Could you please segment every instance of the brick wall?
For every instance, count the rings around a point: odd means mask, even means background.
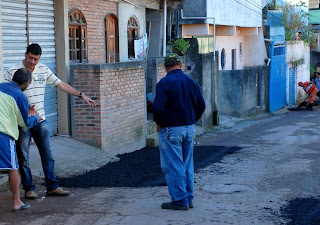
[[[105,34],[105,18],[111,13],[117,16],[117,3],[109,1],[101,0],[68,0],[68,11],[73,10],[71,9],[76,9],[80,10],[83,14],[85,18],[87,23],[88,55],[88,61],[91,63],[97,63],[97,64],[106,62],[106,57]]]
[[[145,147],[146,143],[146,114],[144,82],[145,82],[144,67],[144,62],[139,61],[133,62],[111,64],[93,65],[71,65],[71,75],[73,78],[73,86],[77,89],[82,91],[89,96],[93,96],[99,106],[95,108],[91,108],[80,100],[75,100],[74,109],[73,137],[79,140],[102,149],[118,154],[135,150]]]
[[[74,124],[72,135],[78,139],[88,144],[101,148],[102,123],[102,119],[103,113],[101,107],[101,98],[104,96],[101,96],[101,77],[100,69],[92,67],[90,69],[84,68],[75,69],[73,72],[74,66],[70,66],[71,76],[74,76],[73,86],[78,90],[80,90],[99,104],[95,109],[89,106],[82,100],[74,97],[73,111],[72,115],[73,115]]]
[[[164,66],[164,59],[163,57],[159,57],[151,58],[151,56],[148,60],[147,79],[146,83],[147,81],[148,92],[152,92],[153,96],[155,96],[155,86],[162,78],[166,76],[167,73]],[[157,133],[156,129],[156,125],[152,120],[152,115],[149,119],[148,117],[147,134],[148,136],[153,135]],[[185,60],[183,56],[182,61],[183,59],[182,70],[185,71]],[[154,79],[156,79],[156,83],[155,81]]]
[[[164,66],[164,61],[163,63],[159,63],[158,66],[158,81],[159,81],[166,76],[167,73]]]

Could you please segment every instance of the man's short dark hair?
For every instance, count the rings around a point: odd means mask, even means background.
[[[26,52],[27,54],[30,53],[34,55],[40,55],[42,54],[42,50],[39,44],[35,43],[30,44],[27,48]]]
[[[19,85],[25,84],[23,83],[29,84],[31,80],[31,73],[28,69],[24,68],[20,68],[22,69],[19,69],[15,72],[13,77],[12,80],[13,81],[17,83]]]
[[[171,68],[173,67],[181,64],[181,59],[178,54],[174,53],[169,53],[165,58],[165,67],[167,68]]]
[[[165,67],[168,68],[172,68],[173,67],[181,64],[181,62],[167,62],[166,64],[165,62]]]

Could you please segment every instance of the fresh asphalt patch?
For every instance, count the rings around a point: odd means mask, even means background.
[[[130,187],[139,188],[143,187],[164,186],[166,185],[164,175],[160,167],[160,156],[158,147],[153,148],[144,148],[135,152],[118,155],[121,161],[109,163],[95,170],[86,173],[82,175],[75,176],[68,178],[57,178],[59,182],[60,186],[67,187],[81,188],[102,187]],[[195,173],[208,166],[221,161],[224,156],[236,153],[242,149],[239,147],[215,146],[194,146],[194,153]]]
[[[311,111],[311,109],[303,108],[305,107],[301,108],[298,107],[294,108],[288,108],[289,111]]]
[[[284,219],[288,221],[287,225],[319,225],[320,223],[320,200],[315,198],[297,198],[287,202],[289,203],[281,208],[281,213]]]

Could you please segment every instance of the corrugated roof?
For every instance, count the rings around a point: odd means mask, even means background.
[[[309,10],[309,24],[320,24],[320,10]]]

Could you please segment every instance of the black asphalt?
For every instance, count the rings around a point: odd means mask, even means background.
[[[60,185],[66,187],[86,188],[97,187],[131,187],[136,188],[158,186],[162,186],[166,185],[164,176],[160,166],[159,148],[143,148],[143,149],[130,153],[119,155],[120,161],[106,164],[106,165],[96,170],[85,173],[87,174],[66,178],[58,178]],[[195,172],[197,172],[201,169],[207,166],[222,160],[225,155],[233,154],[240,150],[240,147],[207,146],[195,146],[194,151]]]
[[[158,148],[144,148],[140,150],[130,153],[119,155],[120,161],[108,164],[96,170],[92,171],[80,176],[76,176],[68,178],[58,178],[60,185],[66,187],[84,188],[99,187],[129,187],[136,188],[158,186],[166,186],[164,176],[160,167],[160,160]],[[302,195],[300,198],[288,199],[286,204],[282,206],[280,212],[274,212],[275,217],[280,217],[286,221],[286,223],[279,222],[278,224],[301,225],[320,225],[320,196],[316,196],[312,198],[304,198]],[[235,154],[242,149],[240,147],[216,146],[195,146],[194,150],[195,172],[199,172],[201,169],[213,164],[221,161],[225,155]],[[284,124],[296,123],[296,117],[306,116],[300,113],[313,113],[303,108],[300,110],[293,110],[280,119],[271,123],[261,123],[244,130],[245,135],[241,134],[231,134],[234,141],[239,139],[243,140],[242,143],[249,143],[253,141],[258,134],[257,129],[265,130],[274,127],[274,123]],[[220,135],[219,138],[223,141],[231,140],[229,135]],[[320,111],[317,107],[314,111]],[[265,208],[266,211],[273,209]]]
[[[281,210],[282,216],[290,222],[286,223],[289,225],[319,225],[320,223],[320,200],[315,198],[295,198],[297,199],[290,200],[287,205],[283,206]]]

